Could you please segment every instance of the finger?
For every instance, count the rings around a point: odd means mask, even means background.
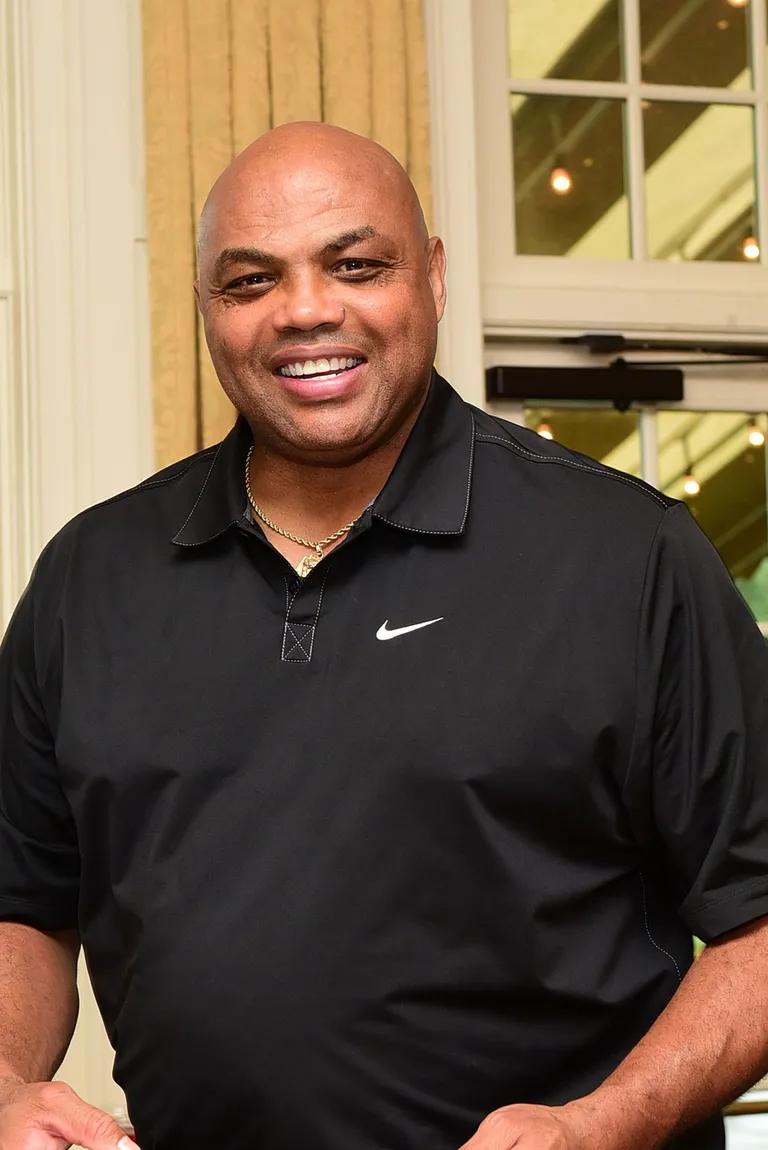
[[[488,1115],[480,1125],[474,1135],[459,1150],[513,1150],[520,1145],[519,1131],[515,1129],[515,1124],[501,1112],[497,1111]]]
[[[43,1125],[50,1131],[87,1150],[140,1150],[111,1116],[85,1102],[65,1083],[50,1083],[45,1088],[45,1094],[40,1097],[45,1108]]]

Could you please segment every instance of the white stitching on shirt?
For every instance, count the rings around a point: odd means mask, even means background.
[[[223,441],[219,445],[213,457],[207,474],[199,494],[187,518],[182,526],[176,534],[175,538],[182,534],[195,512],[203,496],[217,459],[223,445]]]
[[[470,408],[470,413],[472,424],[472,433],[467,474],[467,487],[464,514],[461,525],[462,532],[466,524],[469,508],[470,498],[476,435],[476,423],[474,413]]]
[[[652,945],[661,953],[671,960],[675,968],[679,982],[682,982],[682,975],[679,967],[674,957],[656,942],[650,932],[647,913],[647,901],[645,881],[642,872],[638,871],[642,891],[644,920],[646,933]]]
[[[418,534],[429,535],[457,536],[461,533],[460,529],[456,530],[420,529],[389,519],[379,513],[375,513],[375,517],[381,522],[386,523],[399,529]]]
[[[283,661],[310,661],[314,644],[315,624],[292,624],[286,619],[284,630],[283,644],[281,656]],[[306,633],[303,638],[298,635],[296,628],[306,628]],[[302,652],[303,658],[294,658],[293,655],[297,648]],[[308,638],[309,642],[309,650],[307,651],[303,644]],[[292,645],[288,651],[287,646],[289,637]]]
[[[476,423],[474,414],[470,409],[470,414],[472,422],[472,433],[467,470],[467,485],[464,512],[460,527],[454,530],[422,529],[409,526],[387,518],[374,510],[374,517],[383,522],[402,530],[424,535],[460,535],[465,527],[469,509],[476,435]]]
[[[318,603],[315,619],[313,625],[313,630],[319,621],[319,620],[325,587],[330,569],[326,569],[326,573],[320,588]]]
[[[496,441],[511,450],[521,452],[538,461],[558,464],[595,474],[627,484],[636,488],[643,494],[655,500],[660,506],[666,510],[668,506],[661,496],[652,490],[647,488],[628,475],[611,472],[583,464],[576,460],[538,454],[525,447],[516,440],[512,439],[505,439],[480,431],[477,437],[484,441]]]
[[[284,576],[286,588],[286,615],[284,629],[283,644],[281,654],[282,661],[310,661],[313,653],[315,633],[321,610],[325,586],[328,578],[330,563],[327,559],[326,571],[320,588],[316,613],[313,624],[301,624],[291,623],[289,619],[290,612],[301,587],[301,582],[299,582],[292,597],[291,596],[289,578]],[[292,628],[305,626],[308,630],[308,636],[301,640]],[[304,659],[295,659],[291,657],[297,646],[307,658]],[[293,645],[289,651],[286,650],[289,631]],[[308,653],[302,644],[309,638],[310,647]]]

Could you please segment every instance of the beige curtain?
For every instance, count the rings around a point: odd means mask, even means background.
[[[326,120],[374,138],[394,153],[410,173],[428,216],[432,213],[427,78],[422,0],[143,0],[145,124],[152,359],[156,457],[159,468],[221,438],[232,424],[233,411],[217,382],[205,346],[193,299],[196,221],[210,185],[235,154],[271,126],[299,119]]]

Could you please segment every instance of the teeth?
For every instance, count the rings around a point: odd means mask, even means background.
[[[329,358],[320,358],[316,360],[298,361],[291,364],[284,365],[278,369],[279,373],[285,376],[296,377],[315,375],[321,375],[349,369],[363,362],[361,357],[333,357]]]

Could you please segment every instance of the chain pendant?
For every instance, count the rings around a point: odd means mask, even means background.
[[[301,579],[306,578],[312,569],[320,562],[323,557],[322,551],[319,548],[316,552],[304,556],[299,563],[297,568],[297,572]]]

